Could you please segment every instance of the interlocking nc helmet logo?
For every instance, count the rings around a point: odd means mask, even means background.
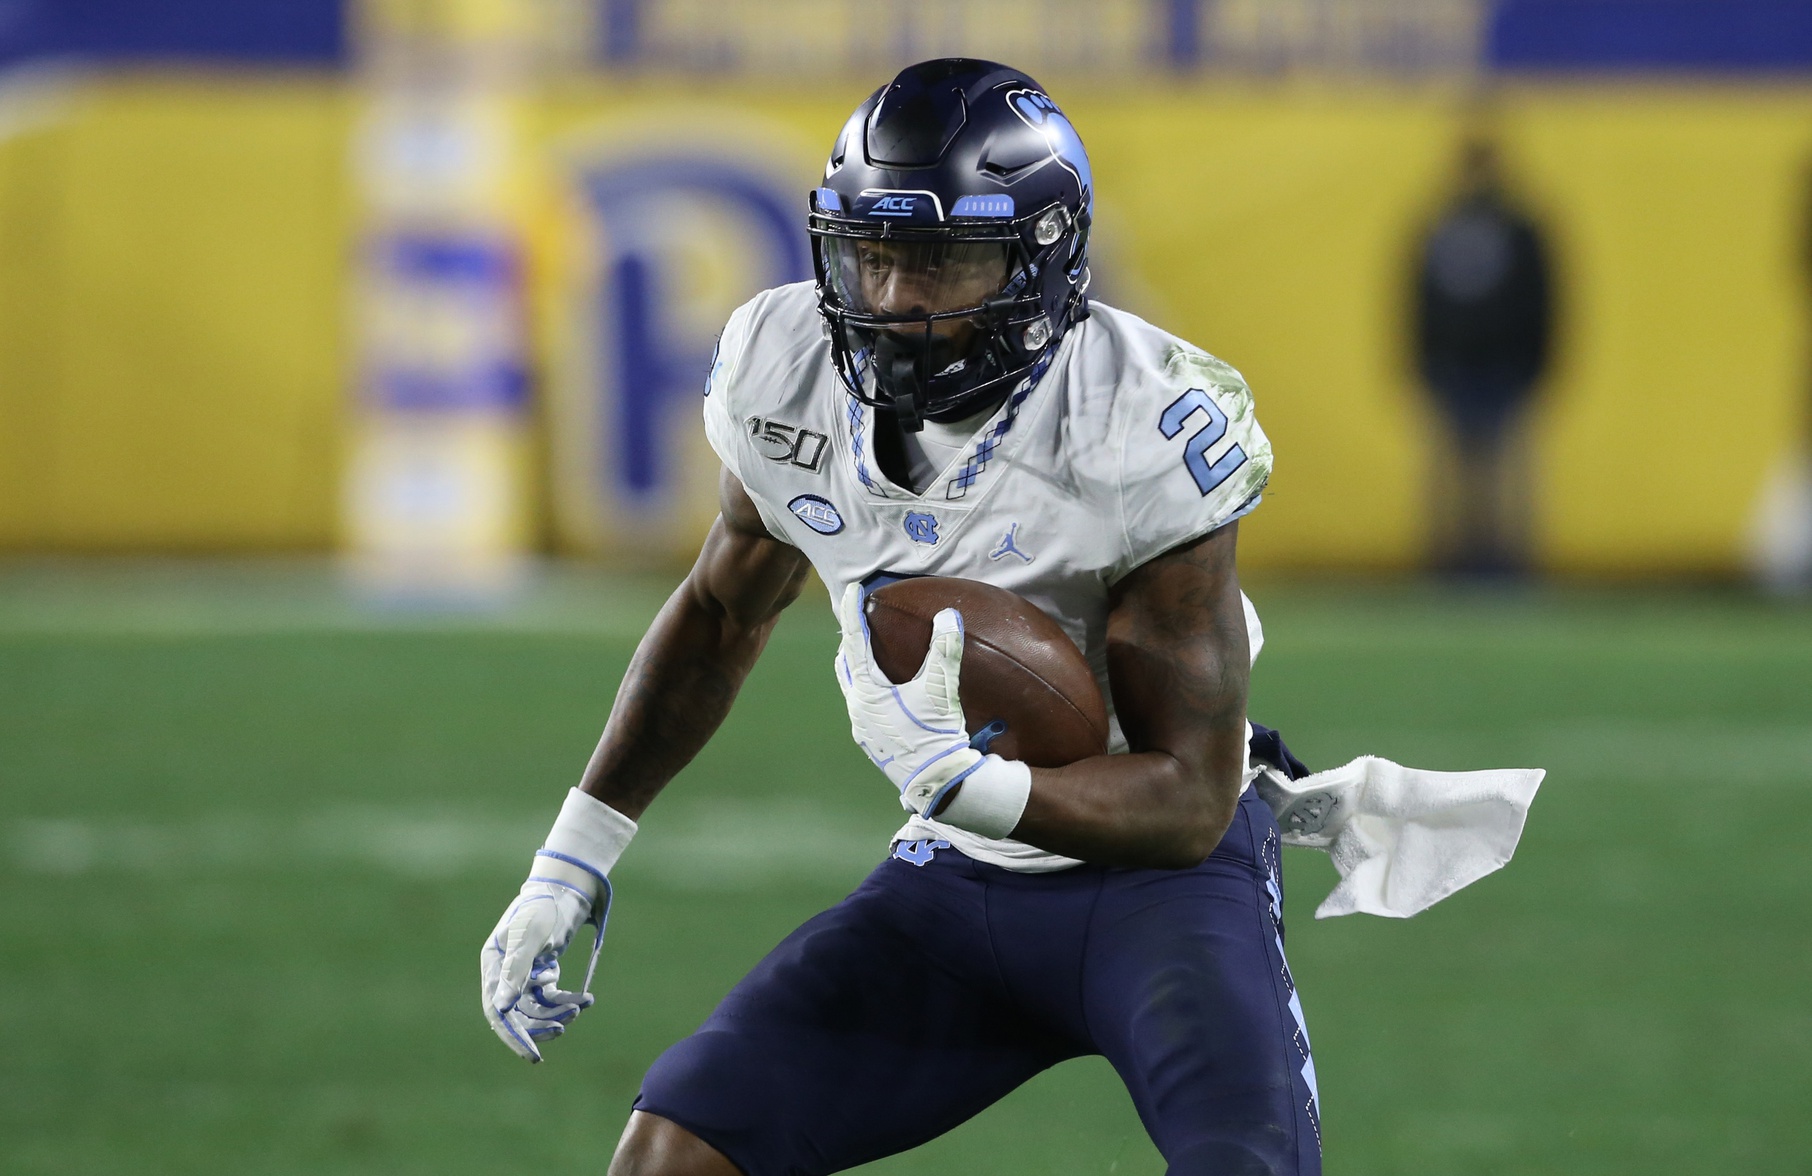
[[[903,523],[904,529],[909,538],[916,542],[930,545],[938,542],[938,521],[933,515],[923,512],[914,511],[906,513]]]
[[[1083,189],[1085,201],[1092,209],[1092,173],[1085,149],[1072,124],[1048,95],[1038,90],[1020,89],[1009,93],[1008,102],[1016,114],[1027,124],[1039,132],[1050,146],[1053,158],[1065,169],[1073,174]]]

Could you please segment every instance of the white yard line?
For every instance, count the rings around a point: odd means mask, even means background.
[[[536,564],[519,590],[492,601],[399,602],[362,594],[334,560],[317,557],[273,557],[261,559],[0,558],[0,636],[244,636],[287,633],[480,632],[590,636],[633,641],[639,638],[680,579],[680,573],[620,573],[581,563],[551,560]],[[775,636],[784,642],[811,630],[792,619],[812,613],[821,635],[835,626],[820,588],[794,608]]]
[[[361,807],[335,809],[288,819],[242,813],[222,813],[189,820],[18,818],[0,825],[0,863],[22,874],[63,877],[89,875],[174,876],[215,873],[280,874],[375,869],[406,878],[443,879],[479,871],[525,870],[548,827],[547,817],[462,809]],[[667,888],[717,890],[770,882],[843,879],[878,862],[887,851],[889,827],[884,817],[875,823],[827,816],[803,804],[760,807],[734,804],[681,810],[651,819],[619,869],[625,881],[645,880]]]
[[[359,806],[327,809],[288,816],[231,811],[178,820],[36,816],[0,821],[0,869],[36,876],[176,876],[202,873],[277,874],[373,869],[408,878],[450,878],[478,871],[511,873],[525,867],[547,828],[550,813],[464,807]],[[1339,745],[1390,754],[1412,738],[1422,756],[1394,755],[1430,767],[1464,767],[1482,744],[1517,747],[1516,759],[1550,770],[1549,787],[1734,785],[1753,788],[1803,788],[1812,783],[1812,726],[1787,724],[1740,727],[1707,722],[1583,719],[1529,729],[1514,740],[1465,732],[1355,731],[1326,732]],[[767,803],[690,801],[661,807],[650,816],[620,869],[623,879],[679,889],[732,890],[771,882],[847,880],[883,858],[893,826],[888,811],[831,812],[803,802]]]

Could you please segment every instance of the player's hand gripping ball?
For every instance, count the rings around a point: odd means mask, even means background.
[[[882,676],[896,681],[913,676],[925,657],[936,613],[954,607],[962,619],[961,701],[965,724],[977,749],[1038,768],[1057,768],[1106,752],[1108,733],[1106,705],[1088,660],[1059,624],[1030,601],[1003,587],[963,578],[930,576],[901,579],[869,592],[863,607],[874,663]]]
[[[837,607],[842,637],[834,668],[846,701],[854,740],[899,790],[902,807],[921,816],[932,815],[947,793],[983,762],[983,754],[971,747],[958,692],[963,646],[962,619],[955,609],[943,609],[933,618],[930,645],[915,677],[900,683],[891,682],[874,664],[860,585],[850,584]]]

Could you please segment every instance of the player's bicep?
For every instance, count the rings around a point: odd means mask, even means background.
[[[1237,523],[1230,524],[1149,560],[1120,580],[1113,589],[1107,635],[1109,679],[1117,715],[1131,751],[1163,751],[1204,770],[1222,769],[1243,743],[1249,660],[1246,625],[1235,565]]]
[[[768,623],[800,594],[809,565],[801,551],[769,534],[759,512],[740,481],[726,468],[720,475],[720,516],[711,529],[689,579],[694,598],[708,611],[725,616],[746,628]]]
[[[727,466],[722,466],[719,477],[719,501],[720,515],[732,529],[751,538],[774,539],[753,500],[740,480]]]

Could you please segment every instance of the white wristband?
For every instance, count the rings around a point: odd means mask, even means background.
[[[1022,762],[989,755],[964,778],[954,798],[934,819],[987,837],[1002,838],[1009,836],[1020,821],[1028,802],[1031,785],[1030,768]]]
[[[535,873],[570,884],[579,884],[595,900],[602,887],[599,880],[612,869],[639,827],[635,822],[605,803],[576,787],[571,789],[537,859]]]

